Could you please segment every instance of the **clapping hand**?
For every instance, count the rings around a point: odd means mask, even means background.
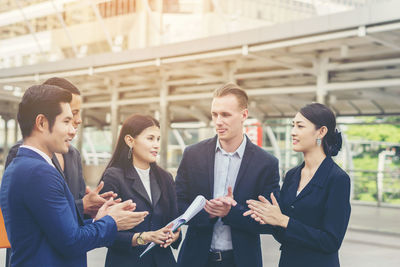
[[[207,213],[209,213],[210,217],[210,218],[221,217],[221,218],[226,216],[229,212],[232,206],[236,206],[237,202],[234,200],[233,195],[232,187],[228,187],[228,192],[226,196],[220,197],[206,201],[206,204],[204,208]]]
[[[117,194],[111,191],[107,192],[104,193],[99,195],[99,193],[102,189],[104,185],[104,181],[101,181],[95,190],[91,190],[87,185],[86,189],[86,193],[82,200],[83,202],[84,213],[89,215],[93,218],[95,217],[100,207],[102,207],[105,202],[111,198],[116,198]],[[117,203],[121,201],[122,200],[118,199],[114,201]]]
[[[107,202],[106,201],[100,209],[99,209],[97,214],[95,218],[95,221],[107,215],[112,217],[116,223],[118,231],[131,229],[141,223],[148,214],[148,211],[140,212],[133,212],[136,208],[136,204],[131,201],[133,200],[128,200],[121,203],[116,204],[112,197]]]
[[[253,219],[261,224],[268,224],[276,226],[280,226],[286,228],[289,220],[289,217],[283,214],[280,209],[279,205],[273,193],[270,195],[272,203],[268,201],[265,197],[261,196],[258,197],[259,201],[253,200],[248,200],[246,201],[250,210],[246,211],[243,215],[248,217],[250,215]]]

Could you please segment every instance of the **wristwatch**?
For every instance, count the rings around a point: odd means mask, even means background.
[[[146,243],[142,237],[140,236],[144,233],[142,232],[140,232],[136,240],[137,244],[140,245],[145,245]]]

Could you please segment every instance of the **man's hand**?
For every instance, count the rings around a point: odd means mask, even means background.
[[[228,192],[226,196],[206,201],[206,204],[204,208],[206,211],[210,216],[210,218],[221,217],[221,218],[226,216],[229,212],[232,206],[236,206],[237,202],[234,200],[233,196],[232,187],[228,187]]]
[[[117,203],[114,200],[113,202],[113,198],[110,198],[110,199],[106,201],[98,211],[94,219],[94,221],[96,221],[107,215],[108,215],[109,210],[110,209],[108,208]],[[132,203],[132,206],[128,207],[134,209],[136,208],[136,204],[134,203]]]
[[[106,214],[104,215],[108,215],[113,218],[117,225],[118,231],[126,230],[131,229],[141,223],[148,214],[148,211],[140,212],[133,212],[136,208],[136,204],[131,201],[133,200],[128,200],[118,204],[106,206],[109,201],[111,202],[113,200],[111,199],[106,202],[105,206]],[[103,210],[101,208],[99,211]]]
[[[111,198],[114,198],[118,195],[110,191],[99,195],[99,193],[102,189],[104,185],[105,184],[102,180],[98,186],[97,186],[95,190],[91,190],[87,185],[86,190],[86,195],[82,198],[83,203],[84,213],[89,215],[93,218],[95,217],[98,212],[99,208],[103,206],[104,203]],[[115,201],[119,202],[119,199]]]

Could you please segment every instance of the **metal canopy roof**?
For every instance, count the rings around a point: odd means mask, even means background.
[[[96,55],[80,58],[0,70],[0,84],[25,88],[53,76],[66,77],[79,87],[83,94],[85,115],[91,119],[84,124],[106,125],[110,108],[119,111],[119,121],[132,112],[160,112],[160,106],[168,104],[170,122],[176,122],[197,120],[210,123],[210,99],[215,88],[228,81],[234,81],[247,90],[250,97],[250,115],[262,120],[275,117],[291,117],[305,104],[313,101],[324,102],[333,108],[339,116],[376,115],[400,115],[400,18],[398,14],[400,2],[393,1],[382,4],[359,8],[349,12],[320,17],[251,30],[156,47]],[[19,100],[10,92],[0,90],[2,114],[15,114],[16,105],[9,104]]]

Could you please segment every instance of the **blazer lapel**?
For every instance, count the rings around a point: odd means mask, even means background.
[[[133,166],[129,166],[131,167],[127,168],[126,177],[132,180],[131,188],[140,195],[143,199],[147,201],[150,206],[152,206],[152,204],[145,188],[136,170]]]
[[[248,140],[246,140],[246,145],[242,160],[240,166],[236,181],[235,183],[234,190],[235,191],[240,182],[243,178],[246,171],[248,167],[251,163],[251,160],[254,153],[253,148],[254,144],[249,140],[247,136],[244,137]]]
[[[53,154],[52,161],[58,171],[64,180],[65,181],[66,181],[66,177],[63,171],[55,154]],[[77,215],[77,219],[80,226],[84,225],[84,215],[82,214],[81,213],[76,205],[75,200],[74,203],[74,207]]]
[[[153,207],[156,207],[157,204],[160,199],[161,193],[161,189],[157,181],[156,176],[157,175],[158,175],[157,171],[152,169],[151,167],[150,174],[150,186],[151,190],[152,202]]]
[[[297,190],[298,188],[301,175],[301,171],[304,166],[304,162],[300,165],[294,173],[290,180],[288,185],[287,186],[287,194],[288,202],[292,204],[292,203],[296,201],[297,194]]]
[[[300,193],[295,200],[296,201],[297,201],[303,198],[312,192],[316,187],[323,188],[323,185],[324,186],[329,173],[334,163],[331,157],[326,157],[320,165],[311,180]]]
[[[209,171],[209,177],[208,175],[209,180],[208,181],[209,183],[210,195],[211,193],[210,198],[213,198],[214,194],[214,177],[215,157],[215,153],[217,138],[217,136],[215,136],[209,145],[207,153],[211,157],[207,157],[207,167]]]
[[[303,189],[295,199],[295,201],[293,202],[295,202],[301,199],[312,192],[314,188],[314,186],[311,182],[311,180]],[[313,180],[315,178],[314,176]]]

